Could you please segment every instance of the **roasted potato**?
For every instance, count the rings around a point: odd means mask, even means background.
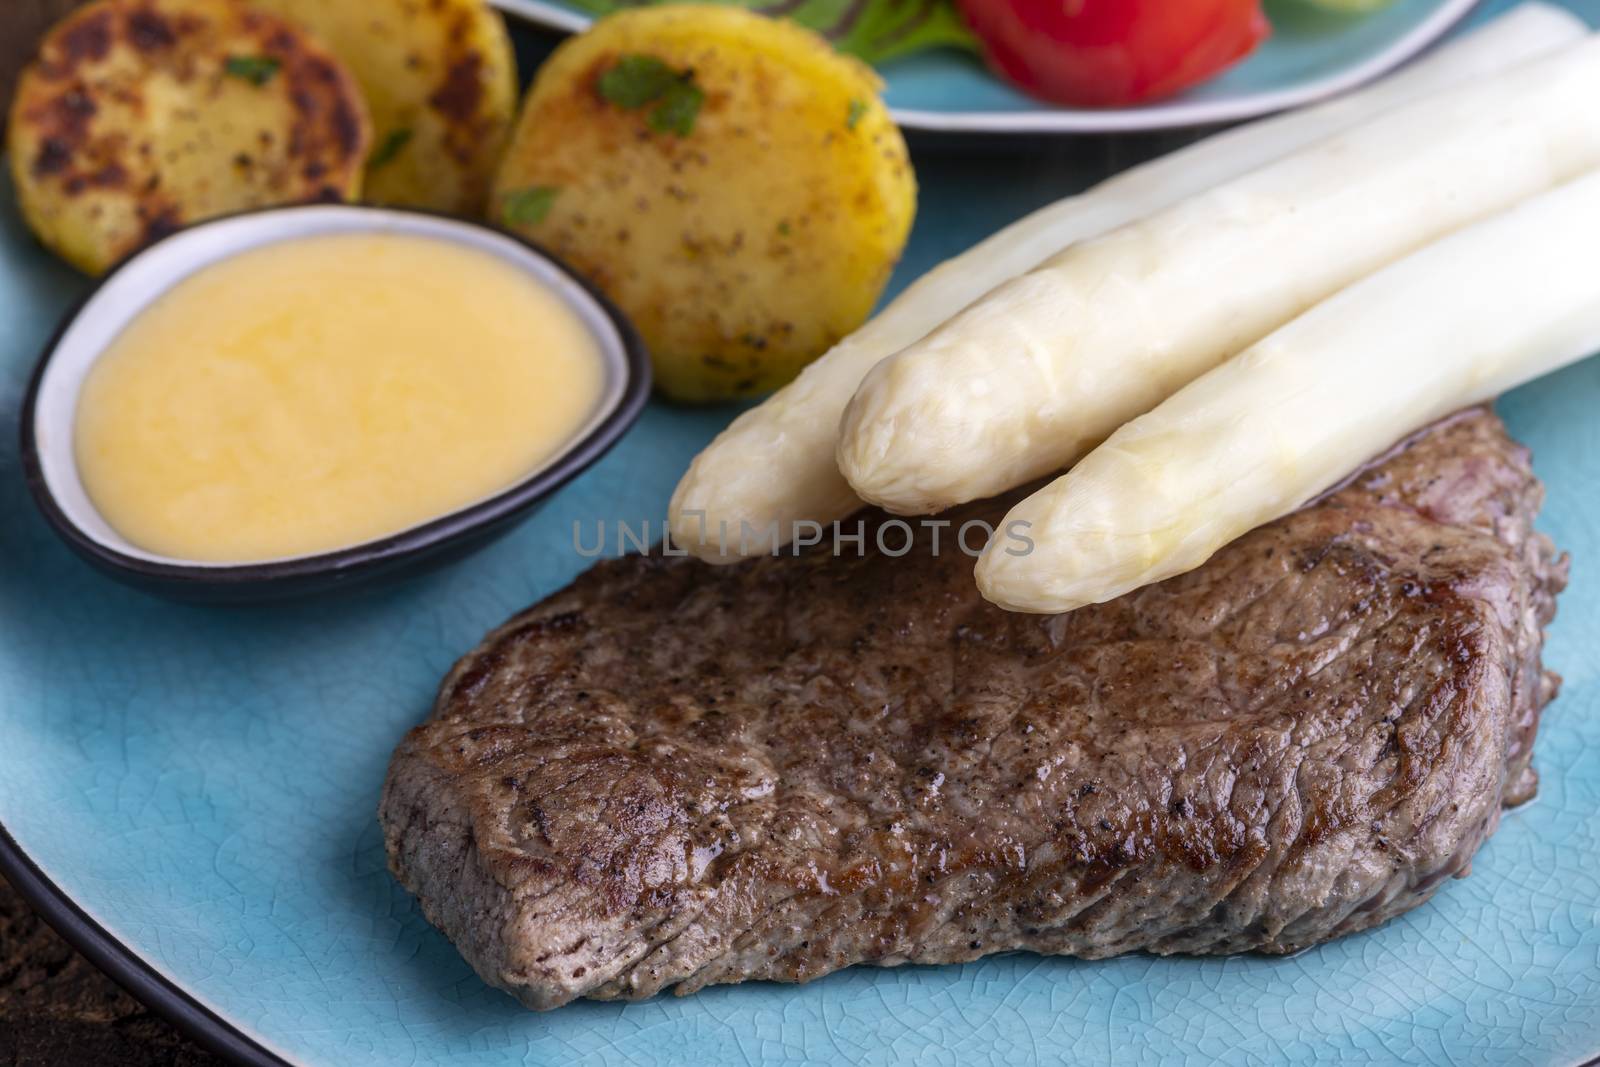
[[[358,86],[342,65],[307,33],[275,17],[226,0],[99,0],[72,13],[47,33],[37,57],[20,79],[10,115],[6,141],[22,214],[46,245],[85,271],[99,273],[131,250],[188,222],[251,207],[323,199],[347,199],[357,194],[371,131]]]
[[[866,318],[902,250],[915,210],[915,182],[902,137],[876,94],[881,84],[869,68],[832,50],[822,38],[796,25],[728,7],[684,5],[638,9],[610,16],[557,49],[536,77],[495,184],[495,213],[501,223],[549,248],[594,280],[633,320],[653,353],[657,383],[670,397],[687,400],[723,399],[765,392],[782,384]]]
[[[481,216],[494,172],[512,124],[517,92],[514,58],[502,18],[482,0],[250,0],[256,6],[281,15],[309,29],[349,66],[362,86],[373,121],[374,139],[363,191],[364,200]]]

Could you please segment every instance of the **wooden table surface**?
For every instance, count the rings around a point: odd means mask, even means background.
[[[7,1067],[218,1067],[224,1062],[198,1048],[118,987],[54,933],[4,881],[0,879],[0,1065]]]

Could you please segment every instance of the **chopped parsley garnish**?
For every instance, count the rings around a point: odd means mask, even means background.
[[[691,132],[704,98],[704,92],[694,83],[692,71],[675,71],[659,58],[646,55],[626,55],[598,79],[597,90],[602,98],[626,110],[637,110],[651,105],[646,120],[648,127],[657,132],[686,136]]]
[[[507,194],[503,201],[502,216],[507,225],[536,225],[545,219],[560,191],[557,186],[534,186]]]
[[[621,58],[616,65],[600,77],[597,88],[603,98],[625,109],[637,109],[650,102],[660,99],[670,85],[679,80],[679,76],[660,58],[644,55],[629,55]]]
[[[412,138],[413,132],[410,128],[402,128],[393,129],[371,155],[367,163],[370,168],[380,167],[394,159]]]
[[[694,122],[704,99],[703,91],[688,81],[675,81],[663,92],[660,104],[650,112],[647,121],[651,129],[663,133],[673,133],[681,137],[686,136],[692,131]]]
[[[858,98],[852,98],[849,102],[846,121],[847,129],[854,131],[867,110],[866,102]]]
[[[281,65],[278,59],[268,56],[229,56],[225,61],[224,70],[227,75],[239,78],[257,86],[265,85],[276,73]]]

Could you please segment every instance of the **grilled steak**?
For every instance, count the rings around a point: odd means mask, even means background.
[[[1476,409],[1431,428],[1324,499],[1232,543],[1196,572],[1058,617],[1007,614],[978,599],[968,558],[946,543],[892,559],[875,550],[871,512],[863,558],[816,553],[720,568],[658,555],[607,561],[494,632],[445,678],[432,718],[406,736],[394,757],[380,808],[392,869],[485,979],[543,1010],[577,997],[631,998],[749,979],[804,981],[856,963],[955,962],[1013,949],[1096,958],[1123,953],[1285,953],[1378,924],[1427,900],[1447,877],[1463,874],[1503,808],[1533,794],[1530,750],[1539,713],[1559,683],[1538,658],[1567,565],[1530,525],[1543,494],[1525,455],[1491,413]],[[1007,500],[979,503],[950,517],[999,519]]]

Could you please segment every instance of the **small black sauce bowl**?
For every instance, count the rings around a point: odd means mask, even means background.
[[[597,290],[549,253],[508,233],[468,221],[412,210],[350,205],[309,205],[257,210],[196,223],[137,252],[106,274],[66,318],[45,348],[27,390],[21,420],[21,451],[28,488],[47,521],[75,552],[111,576],[149,592],[186,601],[240,603],[328,593],[460,558],[505,532],[608,451],[638,418],[651,388],[650,364],[646,349],[625,317]],[[79,392],[89,370],[119,332],[157,297],[194,272],[247,250],[287,240],[338,233],[396,233],[453,241],[495,254],[523,270],[572,308],[594,336],[606,365],[606,379],[596,411],[565,446],[526,477],[493,496],[392,535],[326,553],[256,562],[215,564],[163,557],[141,550],[117,534],[93,506],[81,483],[74,454],[74,423]]]

